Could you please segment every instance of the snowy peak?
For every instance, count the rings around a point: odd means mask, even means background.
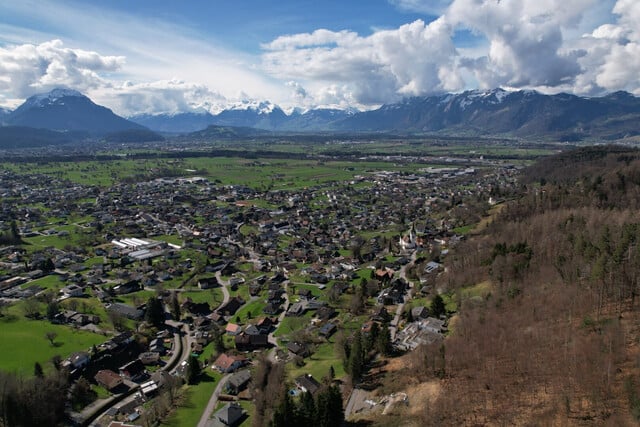
[[[63,88],[53,90],[47,93],[35,95],[29,98],[6,118],[5,123],[14,126],[22,126],[60,131],[77,131],[86,132],[92,135],[105,135],[111,133],[129,130],[144,130],[144,127],[129,121],[113,113],[110,109],[96,104],[78,91]]]
[[[64,98],[68,97],[72,97],[87,98],[83,94],[75,90],[68,89],[64,88],[57,88],[47,93],[41,94],[37,94],[30,97],[26,100],[25,104],[34,107],[42,107],[53,104],[61,102]]]

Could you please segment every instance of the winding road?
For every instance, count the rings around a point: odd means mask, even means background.
[[[231,376],[233,374],[229,373],[222,377],[219,382],[211,396],[207,405],[196,427],[206,427],[207,423],[211,416],[217,405],[218,399],[223,387]]]

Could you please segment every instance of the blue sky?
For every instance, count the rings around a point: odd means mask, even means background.
[[[98,102],[124,115],[206,109],[214,113],[230,106],[241,106],[267,100],[288,108],[338,107],[372,108],[410,96],[498,87],[594,95],[623,89],[640,95],[640,3],[635,0],[366,0],[336,1],[282,0],[275,2],[252,0],[177,1],[113,0],[102,2],[42,0],[0,1],[0,106],[15,107],[28,96],[62,86],[80,90]]]

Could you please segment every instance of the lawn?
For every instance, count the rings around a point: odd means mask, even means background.
[[[161,423],[162,426],[176,427],[193,426],[197,425],[210,398],[217,385],[218,382],[221,377],[220,374],[213,372],[210,369],[203,373],[201,381],[198,384],[184,387],[184,399],[178,408],[168,419]]]
[[[31,281],[21,286],[21,288],[25,288],[31,286],[36,285],[46,289],[58,290],[65,286],[64,282],[60,280],[60,276],[54,274],[46,276]]]
[[[288,374],[290,379],[292,380],[301,375],[306,374],[311,374],[316,380],[321,381],[322,378],[328,374],[331,366],[334,368],[336,378],[342,378],[345,374],[343,364],[339,357],[336,356],[335,351],[335,343],[330,341],[319,346],[314,354],[304,360],[306,364],[302,367],[298,368],[293,364],[288,364]]]
[[[187,298],[191,298],[193,302],[200,303],[205,302],[209,303],[210,307],[213,309],[217,308],[223,300],[223,293],[221,287],[214,288],[205,290],[192,290],[179,293],[180,300],[183,301]]]
[[[96,345],[106,341],[107,337],[97,334],[77,330],[65,325],[56,325],[44,320],[29,320],[13,314],[9,314],[0,319],[0,340],[5,351],[0,352],[0,365],[3,370],[20,372],[31,376],[35,362],[39,362],[46,371],[51,368],[49,362],[54,355],[59,355],[64,359],[74,352],[87,350]],[[50,331],[57,334],[53,347],[45,337],[45,334]]]
[[[234,318],[239,317],[242,322],[247,322],[251,319],[254,319],[266,316],[263,312],[264,307],[266,307],[266,303],[263,298],[260,298],[249,302],[241,307],[236,313]],[[251,314],[249,317],[249,312]]]

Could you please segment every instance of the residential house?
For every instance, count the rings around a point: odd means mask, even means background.
[[[213,277],[200,278],[198,281],[198,285],[200,289],[208,289],[212,288],[217,287],[219,286],[219,282],[215,276]]]
[[[277,315],[280,311],[281,310],[280,303],[275,303],[269,302],[263,309],[263,313],[270,315]]]
[[[329,338],[332,334],[336,332],[337,328],[336,324],[332,323],[327,323],[321,327],[319,331],[319,335],[325,337],[325,338]]]
[[[242,328],[241,326],[234,323],[228,323],[225,328],[225,332],[229,335],[235,336],[242,332]]]
[[[274,326],[274,322],[272,318],[268,317],[265,317],[260,319],[256,325],[259,330],[261,334],[268,334]]]
[[[268,336],[263,334],[257,335],[252,335],[246,334],[243,332],[235,336],[235,341],[236,349],[240,351],[251,351],[263,348],[269,347]]]
[[[315,380],[311,374],[306,374],[300,376],[295,379],[295,386],[303,392],[308,392],[313,395],[320,389],[321,385]]]
[[[303,303],[299,302],[296,302],[290,306],[286,313],[287,318],[288,317],[294,317],[301,316],[305,313],[306,309],[306,307]]]
[[[313,298],[313,295],[310,289],[302,288],[298,290],[298,297],[299,295],[300,299],[307,300],[309,300]]]
[[[211,308],[207,302],[195,303],[191,298],[187,298],[181,305],[182,310],[198,316],[205,316],[211,313]]]
[[[237,402],[231,402],[224,405],[222,409],[221,409],[215,413],[215,417],[222,423],[227,426],[233,427],[237,425],[243,417],[244,413],[242,408]]]
[[[80,297],[83,295],[83,288],[80,286],[73,284],[66,286],[61,289],[60,292],[61,293],[63,298]]]
[[[337,311],[332,307],[326,306],[325,306],[318,308],[318,309],[316,313],[316,318],[317,318],[322,321],[326,321],[334,317],[337,313]]]
[[[229,299],[227,303],[218,309],[217,311],[225,316],[230,316],[234,315],[237,311],[245,302],[241,297],[236,296]]]
[[[133,320],[140,320],[143,318],[144,314],[143,310],[139,309],[123,303],[113,303],[105,305],[108,312],[112,312]]]
[[[425,319],[429,316],[429,312],[427,308],[423,306],[418,306],[420,307],[415,307],[411,309],[411,316],[414,321]]]
[[[100,370],[94,377],[95,381],[109,391],[112,391],[119,386],[123,384],[123,378],[116,373],[110,370]]]
[[[244,332],[247,334],[252,335],[256,335],[260,334],[260,331],[256,325],[249,325],[245,328]]]
[[[139,358],[134,360],[124,365],[119,368],[119,372],[122,377],[132,381],[136,381],[142,378],[146,372],[146,368]]]
[[[122,295],[132,293],[141,290],[140,282],[137,280],[132,280],[115,286],[111,289],[114,294],[118,295]]]
[[[153,351],[148,351],[150,352],[145,352],[141,353],[138,357],[141,362],[145,365],[154,365],[158,363],[160,359],[160,353]]]
[[[164,345],[164,339],[162,338],[154,338],[149,344],[149,351],[152,352],[156,352],[160,354],[164,354],[166,351],[166,349]]]
[[[236,395],[246,388],[251,379],[251,372],[248,370],[243,370],[236,373],[230,377],[225,386],[227,393],[231,394]]]
[[[79,369],[83,368],[89,364],[90,360],[89,354],[86,352],[76,352],[71,355],[68,359],[63,362],[63,366],[66,366],[70,368],[70,370]]]
[[[227,355],[226,353],[222,353],[216,360],[211,367],[223,373],[233,372],[243,366],[247,363],[246,357],[239,355]]]
[[[302,357],[308,357],[311,353],[308,346],[304,343],[303,343],[295,341],[288,343],[287,347],[288,351],[294,355]]]

